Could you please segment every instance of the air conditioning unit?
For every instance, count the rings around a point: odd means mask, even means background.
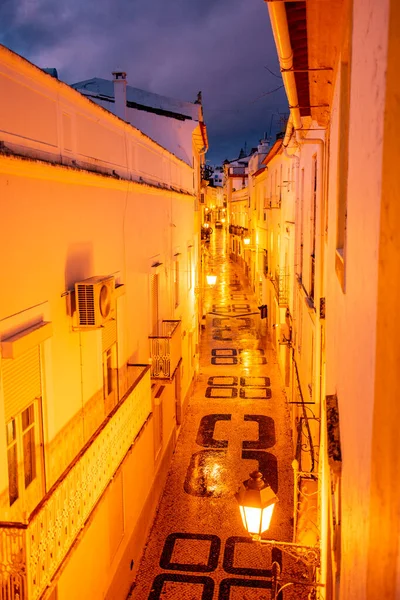
[[[101,327],[107,321],[111,319],[114,313],[114,306],[115,300],[114,296],[115,286],[115,281],[113,276],[95,276],[75,283],[75,293],[77,313],[78,328],[83,329],[93,329]]]

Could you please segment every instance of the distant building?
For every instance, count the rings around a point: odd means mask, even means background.
[[[193,143],[204,153],[208,144],[206,130],[204,124],[201,100],[196,102],[187,102],[178,100],[142,90],[128,85],[126,73],[122,71],[115,71],[113,75],[113,80],[94,78],[73,84],[72,87],[107,110],[136,127],[176,156],[192,166],[193,162],[193,154],[192,147]]]

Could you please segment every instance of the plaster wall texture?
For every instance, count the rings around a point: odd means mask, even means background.
[[[0,99],[0,128],[2,132],[2,141],[13,151],[35,158],[82,168],[96,169],[112,175],[114,170],[120,177],[137,180],[141,177],[151,183],[172,185],[193,193],[192,156],[191,133],[174,126],[169,127],[164,139],[177,137],[176,146],[185,145],[185,153],[190,153],[191,161],[184,162],[133,126],[126,123],[107,110],[103,110],[74,89],[44,73],[20,57],[1,46],[0,51],[0,85],[3,92]]]
[[[367,565],[372,419],[374,403],[380,399],[374,397],[378,256],[384,107],[385,71],[387,42],[388,2],[377,3],[354,0],[352,43],[348,182],[347,189],[347,244],[345,254],[346,290],[344,295],[335,272],[337,189],[337,157],[344,140],[339,140],[339,104],[340,76],[336,79],[330,132],[329,199],[327,253],[327,333],[326,338],[327,394],[338,394],[343,459],[342,488],[342,570],[340,592],[340,598],[366,598],[366,569]]]
[[[57,593],[60,600],[75,598],[104,598],[112,585],[114,597],[125,598],[128,592],[131,579],[136,570],[145,538],[145,534],[151,522],[151,514],[143,515],[143,506],[147,504],[153,492],[149,484],[156,476],[163,480],[165,475],[154,462],[154,443],[152,426],[147,426],[133,448],[131,453],[127,456],[94,512],[85,532],[60,573],[57,582]],[[169,419],[164,431],[164,447],[168,446],[174,425]],[[132,533],[142,520],[141,528],[144,533],[137,532],[132,544]],[[171,398],[164,399],[166,412],[170,412]],[[118,572],[118,582],[113,580]],[[167,395],[165,389],[162,396]],[[97,549],[94,555],[93,548]]]
[[[192,120],[188,120],[182,121],[128,107],[127,114],[129,122],[158,143],[183,161],[191,166],[193,161],[192,154],[192,134],[198,123]]]
[[[118,347],[115,365],[124,370],[128,362],[148,364],[150,351],[148,336],[151,332],[150,278],[154,272],[153,262],[160,262],[159,319],[182,318],[182,397],[186,394],[194,376],[193,352],[196,342],[195,278],[198,244],[196,235],[193,190],[193,169],[139,132],[1,46],[0,53],[1,117],[2,139],[17,155],[0,154],[0,236],[6,259],[1,262],[0,335],[4,338],[42,320],[52,321],[53,337],[42,344],[43,408],[43,428],[47,482],[47,490],[68,466],[105,416],[96,407],[103,407],[102,331],[79,332],[72,330],[77,316],[71,316],[71,295],[75,282],[96,275],[113,275],[118,283],[124,284],[125,294],[117,300]],[[34,498],[9,505],[7,468],[0,468],[0,520],[20,520],[29,514],[44,494],[44,488]],[[137,179],[140,173],[163,184],[183,187],[190,192],[185,194],[161,187],[152,187],[56,164],[83,159],[84,166],[109,172],[110,167],[118,166],[118,174]],[[174,307],[173,259],[177,248],[181,249],[183,265],[179,308]],[[165,414],[164,438],[170,440],[174,414],[171,406]],[[0,427],[0,461],[3,466],[7,463],[5,428]],[[189,290],[188,249],[191,245],[193,278]],[[0,382],[0,421],[4,422],[3,390]],[[89,406],[94,408],[94,414],[83,417]]]

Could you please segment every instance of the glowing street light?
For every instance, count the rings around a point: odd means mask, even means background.
[[[278,502],[278,498],[268,484],[263,480],[262,473],[254,470],[250,475],[250,479],[244,481],[235,497],[238,501],[243,524],[246,530],[256,539],[260,539],[262,533],[269,528],[275,504]]]
[[[214,286],[216,283],[217,279],[217,275],[216,275],[212,272],[206,275],[207,284],[211,286]]]
[[[279,549],[312,569],[318,569],[321,565],[319,544],[312,546],[261,538],[262,533],[269,529],[275,505],[279,500],[271,488],[263,479],[262,473],[253,470],[249,479],[243,482],[235,496],[238,502],[244,527],[254,541],[266,546]],[[298,584],[314,588],[323,587],[323,585],[313,580],[309,581],[286,581],[284,587]],[[274,574],[275,583],[281,583],[280,571]],[[273,598],[276,600],[280,588],[276,588]]]

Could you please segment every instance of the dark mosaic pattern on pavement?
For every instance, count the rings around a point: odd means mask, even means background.
[[[259,469],[279,497],[269,530],[264,537],[290,542],[292,538],[293,504],[292,440],[289,428],[289,417],[275,353],[266,337],[257,307],[259,303],[237,265],[228,259],[226,230],[217,230],[210,241],[210,262],[218,276],[217,285],[204,291],[206,325],[200,341],[200,371],[179,434],[165,489],[146,548],[129,596],[133,600],[271,600],[271,568],[274,561],[282,565],[284,573],[289,576],[295,562],[276,549],[252,542],[242,526],[235,494],[241,482],[247,479],[252,470]],[[279,600],[307,600],[308,590],[297,587],[283,591]]]
[[[172,533],[166,538],[160,560],[160,567],[166,570],[174,570],[200,572],[209,572],[213,571],[217,568],[221,544],[220,538],[215,535],[183,533]],[[177,540],[185,540],[186,542],[201,541],[207,541],[207,560],[195,563],[189,563],[177,562],[172,560]],[[189,551],[185,554],[190,556],[193,552],[193,544],[189,542]]]
[[[212,415],[207,415],[202,418],[200,423],[198,432],[197,434],[196,443],[204,447],[222,448],[226,448],[228,445],[228,440],[215,440],[213,436],[216,424],[219,421],[231,421],[231,414],[214,414]]]

